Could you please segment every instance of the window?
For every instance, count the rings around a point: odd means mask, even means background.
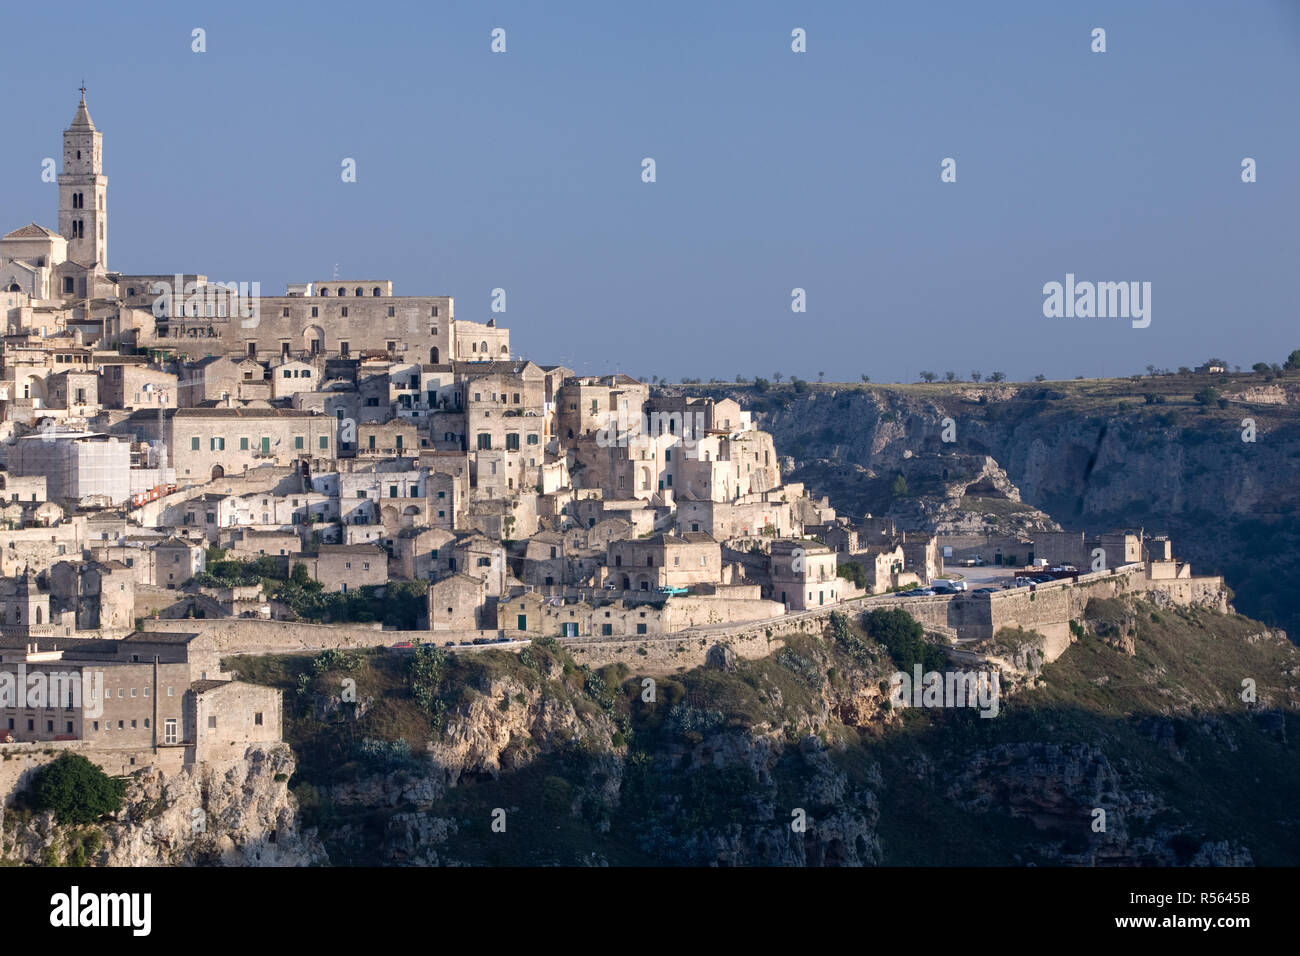
[[[295,449],[300,450],[304,448],[304,437],[300,435],[295,437]]]
[[[210,440],[210,450],[217,451],[225,451],[225,437],[215,437]]]
[[[217,726],[217,717],[214,715],[209,715],[207,719],[207,725],[209,729],[215,729]]]
[[[325,436],[321,436],[319,439],[319,445],[320,449],[324,450],[328,450],[328,438]]]
[[[491,437],[490,433],[480,433],[477,437],[477,448],[480,450],[491,450]]]
[[[638,623],[636,626],[636,634],[647,634],[647,625],[644,623]]]
[[[539,442],[539,436],[535,433],[531,433],[527,435],[527,445],[537,445]]]
[[[389,497],[394,498],[398,497],[398,485],[390,485],[389,490]]]
[[[167,697],[174,697],[174,692],[173,687],[169,686],[167,689]]]
[[[395,306],[388,306],[388,317],[395,317]]]
[[[311,309],[311,317],[316,318],[319,314],[319,308],[314,306]]]
[[[349,312],[348,311],[348,307],[344,306],[341,310],[341,317],[348,317]]]
[[[263,719],[263,712],[255,712],[255,725],[262,726],[264,722]]]
[[[200,447],[200,439],[196,436],[191,438],[191,451],[198,451]]]
[[[246,437],[242,437],[240,440],[240,450],[247,451],[249,447],[249,439]]]
[[[506,436],[506,450],[518,451],[520,447],[519,437],[519,433],[508,433]]]
[[[164,743],[169,744],[175,744],[177,741],[177,719],[173,718],[165,719],[164,738]],[[171,688],[169,688],[169,697],[171,694]]]

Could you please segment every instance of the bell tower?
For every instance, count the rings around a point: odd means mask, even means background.
[[[87,108],[83,85],[79,106],[71,124],[63,133],[63,166],[58,178],[59,192],[59,231],[68,241],[68,260],[88,268],[106,272],[106,199],[107,177],[102,174],[102,135],[94,125]]]

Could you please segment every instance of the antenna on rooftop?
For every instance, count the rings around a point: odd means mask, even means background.
[[[336,281],[339,277],[339,264],[335,262],[333,269],[332,279]]]

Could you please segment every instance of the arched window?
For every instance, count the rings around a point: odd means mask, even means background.
[[[486,341],[482,341],[480,344],[480,351],[486,354],[488,351],[488,347]]]
[[[137,293],[133,287],[129,287],[127,291],[127,296],[133,296]]]
[[[374,287],[372,291],[372,296],[377,297],[381,296],[381,287]]]
[[[346,297],[346,289],[340,286],[337,291],[337,295],[340,297]]]
[[[439,349],[433,346],[430,350],[430,364],[439,364]]]
[[[329,297],[329,292],[328,288],[321,287],[320,294],[323,297]]]
[[[359,287],[354,290],[355,297],[361,297],[365,294],[362,288]]]

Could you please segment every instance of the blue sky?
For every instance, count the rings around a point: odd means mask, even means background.
[[[1005,371],[1011,378],[1113,375],[1197,363],[1214,354],[1244,367],[1300,349],[1296,318],[1300,196],[1300,4],[1293,0],[1061,4],[1036,2],[382,3],[321,2],[297,8],[229,0],[223,3],[70,3],[7,9],[6,34],[21,37],[0,65],[8,96],[0,186],[5,230],[33,220],[56,227],[57,188],[39,181],[41,158],[56,156],[84,76],[109,175],[109,268],[126,272],[199,271],[218,281],[260,281],[265,294],[281,294],[285,283],[331,277],[393,279],[400,294],[453,295],[459,319],[487,320],[493,288],[505,288],[514,349],[532,359],[595,373],[732,378],[779,371],[811,379],[912,381],[920,370]],[[1069,273],[1083,280],[1152,282],[1152,325],[1138,330],[1122,319],[1045,319],[1042,286]],[[957,159],[957,183],[940,183],[940,160]],[[1090,52],[1092,28],[1107,30],[1107,53]],[[1256,159],[1259,182],[1242,184],[1239,164]],[[792,28],[807,30],[807,53],[790,51]],[[641,182],[642,157],[656,159],[657,183]],[[357,160],[357,183],[341,182],[342,158]],[[791,313],[793,287],[806,289],[807,313]],[[507,53],[490,52],[494,27],[506,29]],[[191,52],[193,28],[206,29],[207,53]]]

